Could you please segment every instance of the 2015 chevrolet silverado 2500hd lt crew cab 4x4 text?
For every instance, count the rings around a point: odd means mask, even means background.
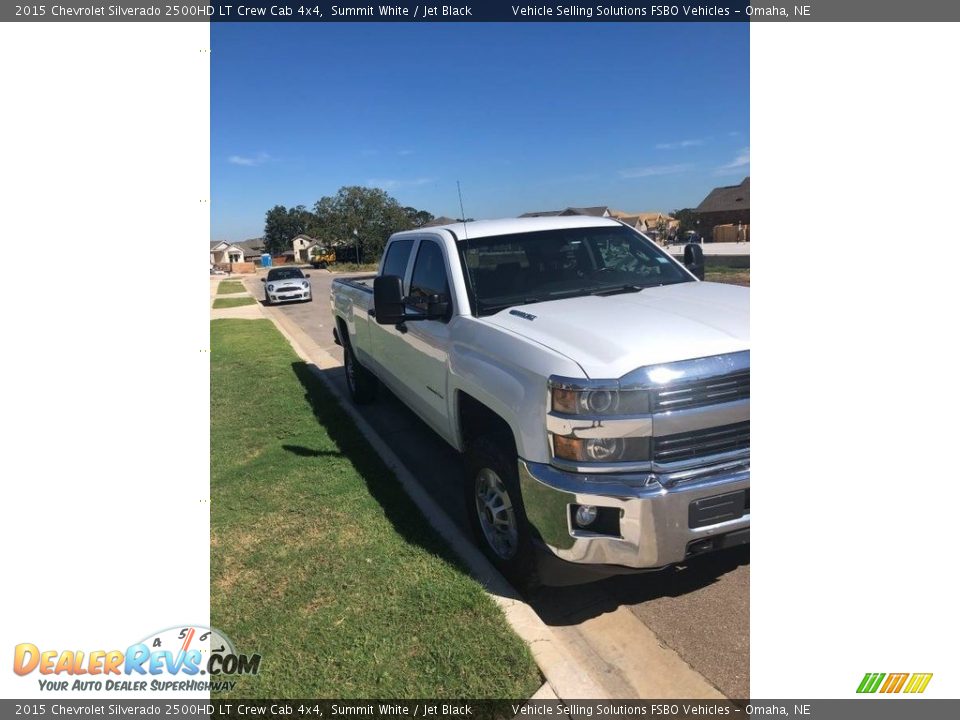
[[[398,233],[389,238],[376,278],[336,279],[332,289],[332,304],[349,387],[355,402],[370,401],[380,381],[465,457],[464,493],[472,526],[482,548],[498,568],[519,585],[570,583],[617,573],[668,566],[699,553],[749,542],[749,289],[704,281],[702,248],[688,245],[682,265],[637,231],[611,219],[576,216],[470,222]]]

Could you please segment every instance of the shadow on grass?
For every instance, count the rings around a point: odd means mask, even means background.
[[[363,481],[372,497],[380,504],[386,517],[405,541],[421,547],[444,561],[464,574],[469,574],[451,549],[426,521],[391,471],[373,450],[349,416],[314,371],[314,366],[301,362],[293,362],[292,369],[305,391],[305,398],[310,405],[315,417],[339,449],[339,453],[321,452],[298,446],[285,445],[283,449],[306,456],[339,455],[348,459]]]
[[[281,448],[295,455],[302,457],[327,457],[331,456],[336,457],[340,457],[342,453],[335,451],[328,451],[316,450],[297,445],[292,445],[284,444]]]

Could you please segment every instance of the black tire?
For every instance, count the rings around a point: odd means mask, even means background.
[[[478,545],[495,567],[522,593],[529,593],[540,586],[534,548],[519,486],[517,456],[512,438],[497,438],[483,436],[469,443],[464,456],[465,471],[464,498],[469,521]],[[509,499],[510,507],[516,526],[516,541],[512,548],[503,546],[495,547],[484,528],[485,523],[489,527],[493,520],[488,506],[483,510],[484,502],[481,498],[481,487],[489,487],[490,471],[501,481],[501,488]],[[482,513],[486,514],[486,522],[482,517]]]
[[[268,295],[265,290],[264,301],[264,306],[270,306],[271,302]]]
[[[344,359],[344,368],[347,386],[353,401],[357,404],[367,404],[375,400],[377,388],[377,380],[375,376],[363,367],[357,360],[353,351],[346,333],[341,333],[343,345]]]

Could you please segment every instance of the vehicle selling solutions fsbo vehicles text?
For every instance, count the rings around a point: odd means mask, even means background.
[[[730,16],[730,8],[705,5],[653,5],[649,7],[618,6],[556,5],[512,5],[511,9],[514,17],[549,17],[553,18],[576,17],[590,18],[597,17],[645,17],[656,18],[679,17],[719,17]]]

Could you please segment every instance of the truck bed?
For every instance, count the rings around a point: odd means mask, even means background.
[[[353,287],[366,292],[373,293],[373,281],[376,276],[374,273],[354,276],[344,277],[336,277],[333,281],[334,284],[338,283]]]

